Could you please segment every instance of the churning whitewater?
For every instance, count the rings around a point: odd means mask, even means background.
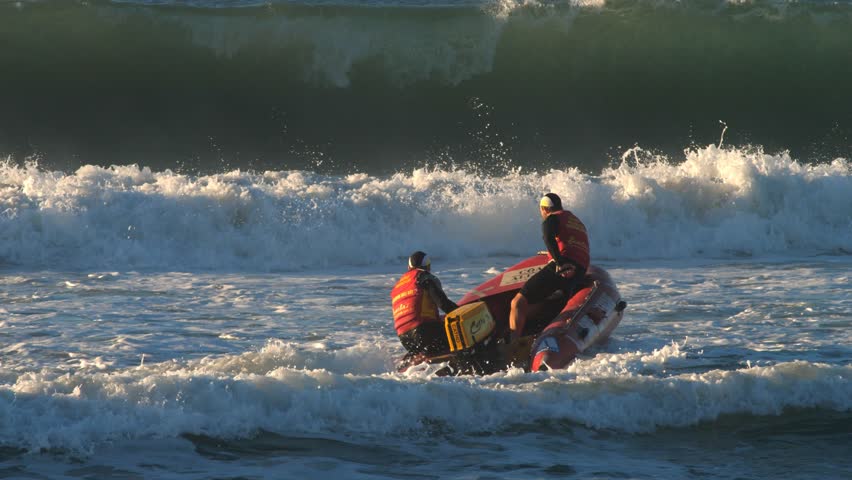
[[[355,174],[343,176],[323,175],[305,171],[229,172],[201,177],[134,166],[103,167],[87,165],[71,173],[47,171],[34,164],[19,167],[9,161],[2,165],[0,260],[9,265],[74,269],[151,268],[275,271],[388,264],[408,256],[414,245],[445,261],[496,255],[523,255],[540,249],[535,218],[529,214],[531,200],[544,191],[561,191],[567,205],[585,220],[593,238],[595,259],[717,258],[778,254],[850,254],[851,238],[852,184],[849,161],[840,158],[825,164],[802,163],[785,154],[771,155],[761,151],[711,146],[686,152],[685,160],[678,164],[634,149],[624,154],[621,164],[592,176],[576,169],[529,171],[520,168],[498,177],[460,169],[425,168],[386,176]]]

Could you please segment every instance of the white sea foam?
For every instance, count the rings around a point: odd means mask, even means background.
[[[610,354],[583,361],[568,370],[551,374],[524,374],[512,371],[479,379],[435,379],[418,375],[375,374],[376,365],[354,366],[352,359],[383,358],[372,346],[358,346],[340,352],[300,352],[296,345],[274,342],[259,352],[188,362],[165,362],[103,373],[99,367],[74,373],[31,372],[21,375],[0,388],[0,442],[32,449],[65,448],[85,453],[118,439],[171,438],[187,432],[227,438],[248,435],[260,428],[285,435],[332,434],[418,435],[425,423],[441,422],[461,432],[501,430],[510,418],[522,423],[546,420],[568,420],[591,427],[643,433],[661,427],[686,427],[727,414],[777,415],[789,407],[820,408],[844,411],[852,408],[852,367],[803,362],[662,377],[648,371],[681,357],[677,344],[649,354]]]
[[[7,163],[0,166],[0,259],[7,263],[89,268],[181,268],[286,270],[335,265],[364,265],[395,261],[419,247],[438,257],[453,258],[499,254],[525,255],[540,248],[536,200],[543,192],[554,191],[588,225],[594,258],[673,258],[738,255],[852,253],[852,176],[847,159],[816,165],[801,164],[785,154],[775,155],[712,146],[689,153],[681,164],[659,159],[634,162],[628,158],[619,166],[592,177],[574,169],[524,173],[519,171],[497,178],[460,170],[422,169],[381,178],[362,174],[337,177],[296,171],[252,173],[238,171],[197,177],[130,166],[104,168],[88,165],[71,174],[44,171],[31,164],[23,168]]]

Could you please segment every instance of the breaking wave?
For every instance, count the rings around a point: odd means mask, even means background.
[[[457,432],[502,431],[518,410],[526,412],[521,422],[570,422],[592,428],[638,433],[665,427],[690,427],[731,414],[755,416],[790,414],[789,409],[818,409],[845,413],[852,409],[852,368],[800,361],[763,367],[751,366],[729,371],[714,370],[695,374],[664,374],[665,368],[683,361],[685,354],[676,343],[650,353],[603,354],[555,374],[527,374],[511,371],[479,379],[437,379],[425,374],[383,374],[382,360],[388,353],[369,344],[332,352],[308,349],[276,340],[257,352],[186,362],[167,362],[102,373],[93,367],[70,373],[32,372],[19,375],[3,369],[4,385],[0,385],[0,444],[31,450],[58,448],[82,453],[116,440],[175,437],[188,433],[224,438],[246,437],[263,430],[285,435],[319,435],[424,436],[438,424]]]
[[[545,191],[559,192],[566,206],[583,219],[589,229],[594,259],[625,259],[837,254],[852,253],[852,172],[846,159],[816,164],[800,163],[787,154],[771,155],[761,151],[711,146],[689,151],[680,163],[633,148],[624,154],[621,164],[590,176],[576,169],[525,172],[519,168],[499,176],[452,168],[417,169],[380,177],[363,173],[338,176],[302,171],[231,172],[197,176],[130,166],[99,167],[87,165],[70,174],[6,162],[0,168],[0,261],[19,266],[91,269],[112,268],[191,269],[265,271],[312,269],[350,265],[379,265],[400,260],[418,247],[445,259],[507,255],[524,256],[541,248],[536,201]]]

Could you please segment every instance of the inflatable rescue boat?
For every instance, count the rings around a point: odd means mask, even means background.
[[[509,314],[512,300],[527,280],[550,262],[547,253],[541,253],[516,264],[470,291],[458,302],[459,308],[445,315],[444,324],[447,336],[447,353],[430,357],[423,354],[405,355],[398,368],[401,373],[416,365],[447,363],[437,371],[436,375],[488,374],[514,366],[530,371],[539,371],[565,368],[582,352],[606,340],[622,319],[626,305],[610,275],[602,268],[592,265],[578,285],[576,292],[569,297],[559,290],[539,304],[529,305],[522,339],[510,344],[506,341],[509,331]]]

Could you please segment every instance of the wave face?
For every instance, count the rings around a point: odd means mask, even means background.
[[[299,171],[241,172],[195,176],[132,166],[85,166],[70,174],[6,162],[0,168],[0,261],[16,265],[79,268],[145,268],[271,271],[397,263],[410,253],[412,242],[436,257],[455,259],[500,255],[527,255],[541,248],[536,203],[542,192],[555,191],[589,227],[595,261],[611,259],[726,257],[781,255],[848,254],[852,251],[852,170],[846,159],[815,165],[795,161],[789,155],[712,146],[688,152],[685,160],[676,165],[637,149],[627,151],[621,164],[592,177],[575,169],[524,173],[521,169],[498,177],[459,169],[421,169],[385,176],[358,174],[338,176]]]
[[[207,173],[234,169],[319,169],[326,173],[357,172],[384,174],[438,160],[476,163],[493,169],[509,160],[515,166],[549,167],[567,164],[596,172],[609,162],[609,154],[637,144],[670,154],[694,143],[702,145],[719,138],[719,119],[731,126],[726,140],[735,145],[763,145],[768,152],[789,149],[795,157],[822,161],[852,157],[852,88],[852,8],[849,3],[705,0],[682,2],[632,0],[555,2],[518,1],[472,2],[379,1],[369,2],[146,1],[74,3],[56,0],[43,2],[4,2],[0,7],[0,65],[0,152],[21,159],[35,154],[46,165],[71,171],[85,164],[137,164]]]

